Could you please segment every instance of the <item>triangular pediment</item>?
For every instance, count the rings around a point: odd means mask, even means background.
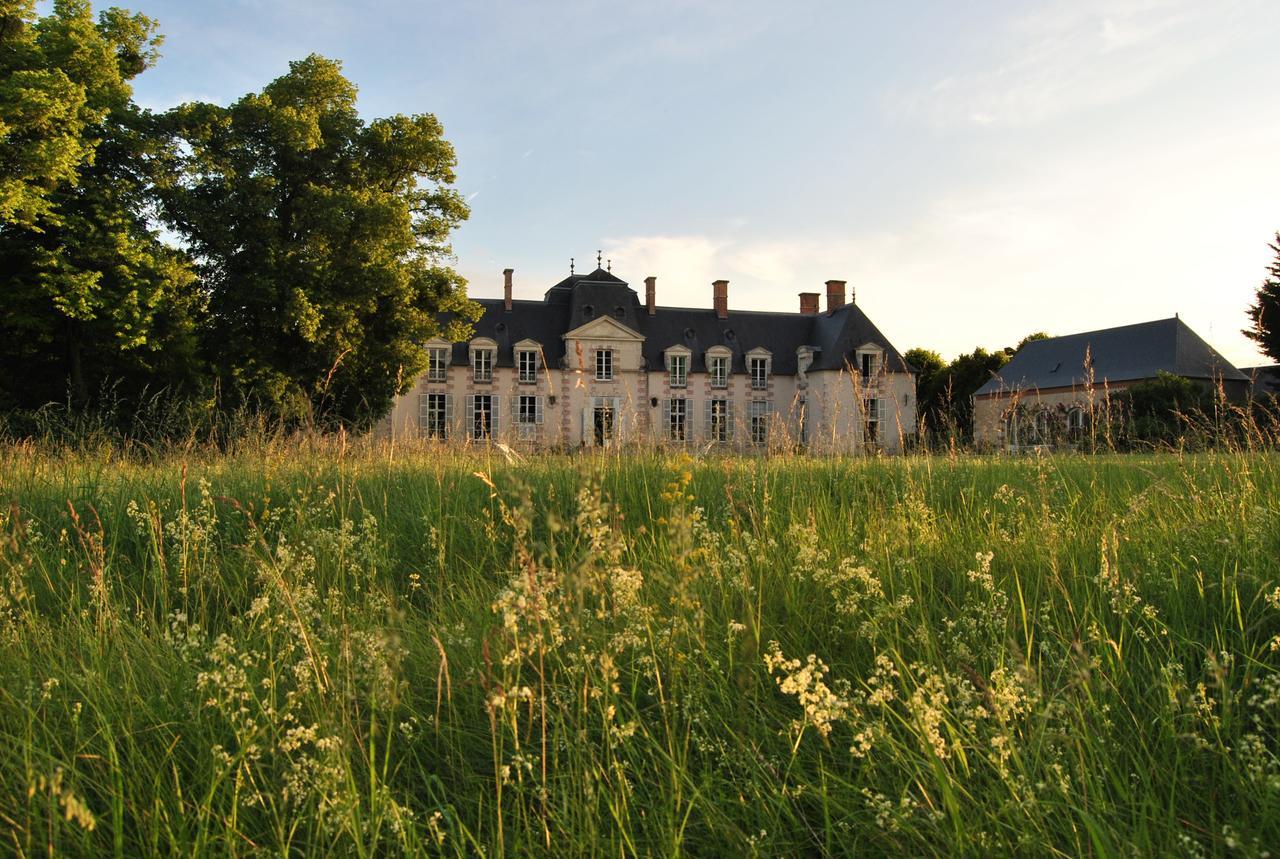
[[[636,331],[608,316],[601,316],[563,335],[564,339],[593,340],[626,340],[642,342],[645,338]]]

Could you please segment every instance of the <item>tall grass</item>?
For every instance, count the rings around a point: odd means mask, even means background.
[[[515,464],[483,454],[317,443],[178,452],[139,461],[8,446],[0,452],[0,838],[4,852],[20,855],[797,855],[801,854],[1262,855],[1280,841],[1280,458],[1265,452],[1003,458],[769,459],[658,456],[539,458]]]

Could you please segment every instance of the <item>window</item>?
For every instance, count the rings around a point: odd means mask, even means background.
[[[1034,420],[1034,429],[1035,439],[1037,443],[1048,443],[1051,439],[1050,413],[1046,410],[1042,410],[1036,413]]]
[[[864,413],[866,430],[865,440],[870,443],[879,442],[881,435],[881,425],[885,409],[886,400],[874,398],[867,398],[864,402]]]
[[[1077,440],[1084,436],[1085,428],[1085,414],[1083,409],[1077,406],[1070,409],[1067,415],[1067,425],[1068,435],[1072,440]]]
[[[688,356],[680,354],[668,355],[668,363],[670,378],[670,387],[677,388],[682,388],[687,386],[688,363],[689,359]]]
[[[767,443],[771,408],[771,404],[766,401],[751,401],[750,406],[750,428],[751,440],[753,444],[761,445]]]
[[[428,352],[428,360],[427,381],[432,382],[444,382],[447,378],[447,368],[449,361],[449,347],[429,347]]]
[[[674,398],[667,401],[667,416],[668,438],[673,441],[685,441],[688,437],[688,401],[683,398]]]
[[[522,425],[542,424],[542,398],[534,395],[521,395],[516,398],[516,421]]]
[[[768,359],[764,357],[750,357],[748,364],[751,381],[751,388],[757,390],[762,390],[767,388],[768,378]]]
[[[595,378],[599,381],[612,381],[614,377],[613,372],[613,350],[609,349],[598,349],[595,354],[596,362],[596,373]]]
[[[477,382],[488,382],[492,381],[493,356],[493,350],[489,349],[477,349],[473,351],[473,366],[474,380]]]
[[[443,440],[447,439],[449,419],[449,395],[440,393],[429,393],[420,396],[420,429],[423,435],[430,438]]]
[[[859,363],[863,382],[870,382],[879,372],[880,358],[879,353],[867,351],[859,353]]]
[[[497,399],[490,395],[473,395],[468,398],[470,408],[468,418],[470,437],[475,440],[486,440],[492,438],[497,416]]]
[[[1018,442],[1018,421],[1016,413],[1011,412],[1005,415],[1004,422],[1004,433],[1006,443],[1011,446],[1016,446]]]
[[[709,440],[718,443],[727,443],[732,437],[731,401],[724,399],[712,399],[707,401],[707,432]]]
[[[605,397],[595,397],[592,415],[594,441],[597,446],[604,446],[613,440],[616,421],[614,399]]]
[[[538,353],[533,350],[521,350],[517,352],[518,382],[524,384],[536,383],[537,379],[538,359]]]
[[[729,360],[728,356],[714,356],[709,359],[709,370],[711,385],[714,388],[723,388],[727,387],[727,383]]]

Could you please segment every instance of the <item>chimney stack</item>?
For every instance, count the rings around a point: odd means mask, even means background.
[[[645,278],[646,294],[646,304],[648,315],[653,316],[656,312],[656,276],[649,276]]]
[[[819,293],[813,292],[803,292],[799,294],[800,300],[800,313],[803,315],[817,315],[819,312],[819,303],[820,297]]]
[[[723,320],[728,318],[728,280],[717,280],[713,282],[713,302],[717,318]]]
[[[512,310],[512,287],[513,269],[507,268],[503,270],[504,278],[504,308],[507,312]]]
[[[827,310],[828,314],[839,309],[845,305],[845,295],[846,281],[840,280],[826,280]]]

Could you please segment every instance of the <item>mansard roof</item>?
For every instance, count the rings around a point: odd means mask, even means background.
[[[1028,342],[1019,350],[1005,367],[975,393],[980,396],[1012,391],[1073,387],[1094,383],[1132,381],[1153,378],[1163,372],[1191,379],[1236,382],[1244,381],[1246,377],[1180,319],[1176,317]],[[1086,369],[1086,356],[1091,364],[1092,374]]]
[[[527,338],[541,343],[548,367],[560,367],[565,351],[563,335],[601,316],[608,316],[644,336],[642,351],[647,369],[663,368],[665,350],[678,344],[691,350],[691,372],[705,372],[705,352],[714,346],[724,346],[731,352],[731,372],[746,372],[746,353],[761,346],[772,354],[771,368],[774,374],[791,375],[797,371],[796,350],[803,345],[818,350],[809,372],[840,369],[854,362],[856,349],[871,341],[884,349],[886,370],[905,373],[908,369],[902,357],[856,304],[847,304],[834,312],[811,315],[796,313],[729,310],[727,319],[718,319],[713,308],[658,307],[651,317],[637,294],[624,280],[600,268],[586,275],[572,275],[548,289],[543,301],[516,300],[508,313],[502,299],[475,299],[485,312],[474,325],[474,336],[492,338],[497,344],[496,365],[509,367],[514,363],[513,345]],[[453,362],[467,363],[466,343],[454,345]]]

